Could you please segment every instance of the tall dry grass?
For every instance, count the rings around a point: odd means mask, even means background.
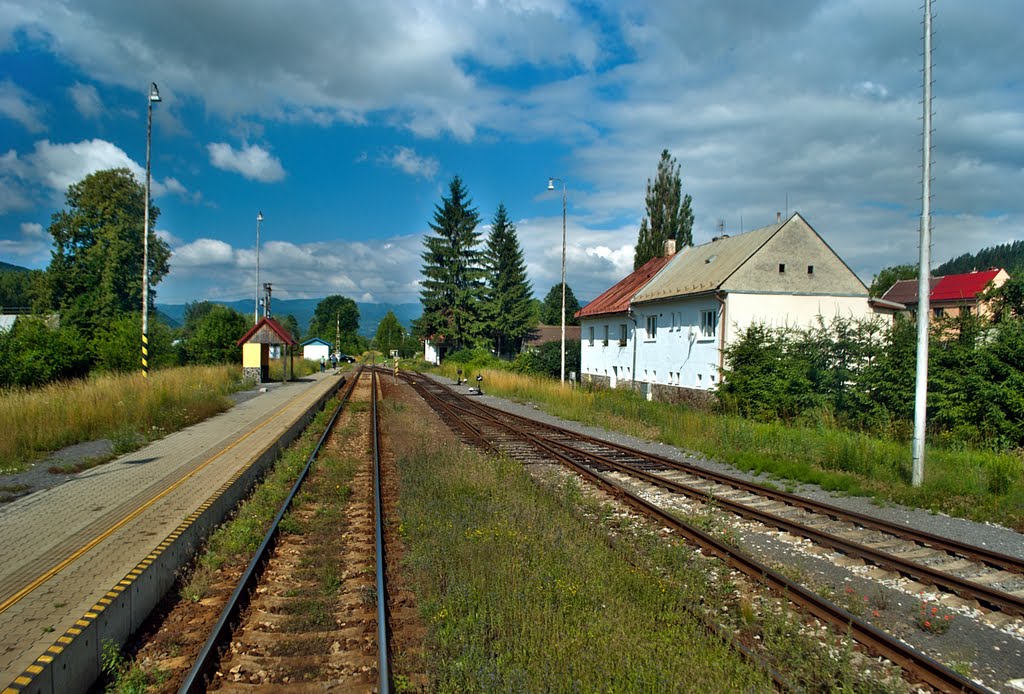
[[[0,472],[16,472],[24,469],[26,463],[47,453],[75,443],[107,438],[114,440],[116,448],[128,449],[212,416],[229,408],[231,404],[228,395],[242,386],[239,366],[212,366],[165,369],[152,372],[146,380],[138,373],[127,375],[106,374],[82,380],[59,383],[36,389],[0,390],[0,429],[4,434],[0,439]]]

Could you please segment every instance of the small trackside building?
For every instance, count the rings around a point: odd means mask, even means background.
[[[235,343],[242,348],[243,377],[259,383],[269,382],[269,370],[270,350],[272,346],[284,346],[284,379],[288,380],[294,376],[293,366],[290,362],[291,350],[298,344],[285,328],[272,318],[263,317]]]

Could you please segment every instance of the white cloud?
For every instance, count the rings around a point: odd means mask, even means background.
[[[12,149],[0,157],[0,214],[17,210],[30,209],[39,201],[35,198],[46,197],[48,205],[62,205],[68,186],[97,171],[113,168],[128,168],[139,182],[144,182],[145,170],[116,145],[100,138],[73,143],[53,143],[48,140],[37,141],[32,152],[22,156]],[[176,178],[168,178],[162,181],[154,178],[151,182],[151,193],[155,198],[170,193],[189,199],[195,198]]]
[[[93,86],[76,82],[75,84],[68,88],[68,92],[77,111],[83,116],[90,119],[96,119],[100,117],[104,114],[104,108],[99,96],[97,89]]]
[[[42,121],[42,108],[30,94],[15,84],[9,79],[5,79],[0,84],[0,116],[8,118],[17,122],[30,132],[34,133],[43,132],[46,128]]]
[[[412,176],[419,177],[429,180],[435,177],[439,168],[439,161],[433,157],[418,155],[413,149],[406,147],[397,147],[392,154],[380,157],[383,162]]]
[[[29,266],[33,267],[45,265],[49,258],[49,251],[52,246],[51,240],[45,229],[38,223],[27,222],[19,224],[19,233],[16,238],[8,239],[0,239],[0,254],[9,258],[13,256]]]
[[[268,183],[283,180],[285,176],[285,172],[279,160],[267,150],[257,145],[248,145],[238,150],[226,143],[211,143],[207,147],[212,165],[223,170],[236,172],[248,179]]]

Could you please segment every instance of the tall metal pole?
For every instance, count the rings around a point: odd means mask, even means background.
[[[924,35],[923,151],[922,158],[922,210],[920,222],[920,253],[918,289],[917,339],[914,430],[912,460],[912,486],[921,486],[924,474],[929,336],[930,310],[930,179],[931,125],[931,41],[932,31],[931,0],[925,0]]]
[[[142,374],[144,379],[148,377],[148,315],[149,281],[148,248],[150,200],[151,160],[151,139],[152,103],[161,101],[156,83],[151,83],[147,106],[146,160],[143,245],[142,290],[142,335],[141,356]]]
[[[565,331],[566,323],[566,185],[563,179],[563,210],[561,272],[562,291],[561,302],[561,384],[564,385],[565,381],[565,367],[566,345]]]
[[[565,310],[566,284],[565,280],[566,260],[566,185],[565,180],[557,177],[549,177],[548,190],[554,190],[554,182],[559,180],[563,185],[563,203],[562,246],[561,269],[562,296],[561,301],[561,384],[564,385],[565,381]]]
[[[258,210],[256,230],[256,288],[254,312],[254,325],[259,322],[259,298],[261,289],[260,280],[260,263],[259,259],[260,251],[260,226],[263,219],[262,212]]]

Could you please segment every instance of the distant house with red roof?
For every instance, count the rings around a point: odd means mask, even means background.
[[[1006,270],[993,268],[982,271],[934,277],[930,278],[929,307],[933,318],[955,317],[964,311],[977,315],[987,315],[988,311],[987,303],[979,298],[990,287],[1000,287],[1010,278]],[[896,281],[883,295],[881,300],[902,304],[908,312],[916,313],[918,303],[918,279]]]

